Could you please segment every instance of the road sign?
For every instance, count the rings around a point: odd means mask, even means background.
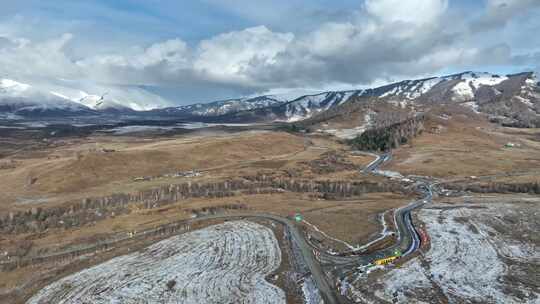
[[[296,222],[301,222],[303,220],[303,216],[301,214],[297,213],[298,214],[295,214],[294,218]]]

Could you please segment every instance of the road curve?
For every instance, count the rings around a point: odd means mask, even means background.
[[[316,259],[313,252],[313,248],[307,241],[295,223],[289,219],[278,215],[261,213],[243,213],[211,215],[181,221],[188,224],[206,220],[217,219],[256,218],[269,220],[283,224],[290,233],[292,239],[301,251],[302,257],[314,280],[325,303],[329,304],[350,303],[351,301],[339,293],[337,289],[333,284],[333,279],[325,274],[323,267],[329,266],[342,274],[346,271],[358,266],[370,264],[376,259],[382,258],[393,254],[397,248],[406,255],[415,251],[420,245],[420,238],[412,223],[411,211],[420,207],[424,204],[431,201],[432,197],[432,184],[428,181],[418,178],[416,187],[417,191],[423,194],[422,198],[396,210],[394,214],[394,220],[397,228],[398,238],[398,242],[394,245],[370,254],[363,254],[347,256],[337,256],[331,255],[323,251],[319,252],[321,263]],[[391,154],[387,153],[379,155],[369,153],[359,152],[364,154],[368,154],[377,157],[362,171],[366,173],[375,173],[381,165],[391,159]]]
[[[307,243],[303,235],[292,221],[287,218],[271,214],[257,213],[240,213],[232,215],[211,215],[193,219],[194,220],[224,219],[243,218],[255,218],[271,220],[283,224],[287,228],[291,235],[293,241],[297,244],[301,251],[304,261],[311,273],[325,303],[332,304],[345,303],[349,302],[335,291],[337,290],[329,283],[329,278],[324,273],[321,266],[315,258],[311,247]]]
[[[394,214],[394,220],[396,225],[398,237],[398,242],[391,246],[369,254],[363,254],[347,256],[339,256],[331,255],[325,252],[320,252],[319,259],[322,261],[319,263],[313,254],[312,247],[306,240],[295,224],[291,220],[277,215],[260,213],[252,214],[218,215],[214,215],[200,218],[200,219],[223,218],[231,218],[235,217],[246,218],[262,218],[278,222],[285,225],[290,232],[293,240],[301,250],[305,262],[311,272],[315,282],[326,304],[327,303],[349,303],[350,300],[339,294],[329,281],[331,279],[324,273],[321,263],[334,268],[343,274],[351,268],[372,263],[374,260],[394,255],[396,250],[402,252],[404,256],[411,254],[420,247],[420,238],[413,224],[412,220],[411,211],[420,208],[425,204],[431,202],[433,196],[432,189],[432,184],[428,181],[419,178],[416,185],[416,191],[422,194],[421,198],[407,205],[396,210]],[[382,164],[392,159],[391,153],[387,153],[379,155],[371,154],[377,158],[362,171],[366,173],[375,173]]]
[[[415,188],[417,192],[422,194],[421,198],[412,202],[406,206],[397,209],[394,213],[394,220],[397,230],[398,240],[396,244],[369,254],[364,254],[360,253],[355,255],[341,256],[332,255],[325,252],[320,252],[320,260],[326,266],[337,266],[344,270],[356,266],[370,264],[375,260],[394,255],[396,250],[402,252],[404,256],[413,253],[420,245],[420,238],[413,224],[412,220],[411,211],[421,207],[432,200],[432,184],[424,179],[418,179]],[[368,155],[377,157],[361,171],[365,173],[377,174],[377,171],[382,164],[392,159],[391,153],[386,153],[379,155],[367,152],[357,151],[355,153]]]

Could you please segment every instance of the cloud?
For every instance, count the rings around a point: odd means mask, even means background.
[[[536,0],[487,0],[485,11],[481,18],[480,18],[473,23],[472,28],[477,31],[481,31],[494,30],[507,24],[512,18],[529,12],[534,9],[540,8],[540,1]]]
[[[258,25],[220,33],[195,41],[185,41],[181,37],[161,39],[152,43],[143,43],[114,47],[114,41],[102,40],[95,49],[88,43],[80,45],[85,38],[82,34],[60,34],[48,39],[18,37],[3,26],[5,35],[0,38],[0,74],[12,77],[64,78],[86,83],[95,83],[101,87],[151,87],[158,91],[160,87],[170,96],[190,103],[199,96],[206,99],[223,98],[289,88],[318,88],[363,86],[384,80],[389,81],[433,74],[443,70],[524,63],[533,67],[540,65],[533,41],[522,41],[520,57],[514,54],[514,42],[506,36],[515,37],[515,33],[507,31],[502,35],[501,27],[514,23],[513,28],[523,28],[516,20],[516,16],[525,16],[532,38],[540,26],[538,15],[523,10],[539,7],[538,1],[524,0],[488,0],[480,12],[457,19],[451,3],[446,0],[365,0],[364,4],[346,14],[334,16],[335,20],[311,24],[308,30],[295,32],[266,25]],[[276,20],[276,12],[261,12],[261,20]],[[254,10],[254,6],[244,7],[237,5],[233,9],[242,14]],[[272,8],[272,2],[265,2],[265,8]],[[485,30],[494,31],[494,36],[486,35]],[[296,5],[297,0],[292,0],[288,7]]]
[[[448,0],[366,0],[365,4],[366,10],[369,14],[378,18],[381,22],[386,23],[399,22],[416,25],[422,25],[429,24],[436,21],[442,14],[444,14],[448,6]]]
[[[439,0],[423,1],[426,14],[410,17],[396,11],[390,13],[385,7],[391,7],[394,2],[385,0],[378,2],[366,1],[366,10],[355,19],[345,22],[335,22],[323,24],[317,29],[291,43],[285,52],[279,54],[274,65],[261,67],[264,73],[250,72],[252,76],[271,85],[286,85],[286,83],[272,83],[284,79],[292,86],[321,85],[330,82],[353,83],[370,83],[378,79],[413,75],[412,71],[418,71],[417,64],[423,57],[448,47],[457,42],[454,33],[446,32],[440,17],[446,9],[448,3]],[[399,1],[398,6],[411,8],[419,4],[416,0]],[[422,66],[424,72],[435,71],[434,66]],[[430,26],[423,26],[427,22]]]
[[[38,42],[34,42],[23,38],[10,38],[4,37],[4,42],[2,47],[0,47],[0,74],[18,77],[24,77],[30,75],[34,77],[76,77],[79,73],[70,58],[65,54],[64,49],[74,36],[70,34],[66,33],[56,38]]]
[[[237,82],[250,84],[251,80],[249,76],[250,71],[258,67],[276,64],[276,56],[285,50],[294,39],[293,33],[274,33],[264,26],[259,26],[253,28],[222,34],[207,40],[202,41],[197,50],[197,58],[194,62],[193,68],[198,73],[211,80],[219,82]]]
[[[13,47],[15,45],[12,40],[9,39],[5,37],[0,36],[0,49],[4,49],[9,47]]]
[[[190,71],[190,51],[185,42],[179,39],[173,39],[162,42],[153,44],[145,49],[141,49],[133,54],[127,55],[122,53],[97,55],[79,60],[74,63],[80,71],[84,71],[85,76],[92,80],[117,85],[148,85],[167,84],[176,81],[178,75],[187,70]]]

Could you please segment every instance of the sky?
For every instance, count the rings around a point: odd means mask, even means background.
[[[165,1],[161,0],[97,0],[89,1],[67,0],[0,0],[0,78],[58,86],[80,87],[89,90],[126,92],[126,98],[160,98],[161,104],[179,105],[264,94],[299,94],[307,92],[361,88],[380,85],[395,81],[455,73],[468,70],[506,74],[527,71],[540,71],[540,0],[222,0]]]

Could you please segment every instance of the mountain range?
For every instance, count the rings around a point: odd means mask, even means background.
[[[529,72],[510,75],[501,75],[473,72],[464,72],[458,74],[414,80],[406,80],[375,88],[344,91],[331,91],[313,95],[306,95],[290,100],[271,95],[246,98],[232,99],[174,107],[151,108],[155,106],[135,100],[121,100],[107,93],[91,94],[81,90],[71,89],[70,95],[40,88],[32,85],[8,79],[0,79],[0,112],[5,117],[17,118],[48,117],[79,117],[109,115],[123,115],[172,119],[182,119],[230,122],[271,122],[275,121],[296,122],[310,118],[346,103],[357,102],[368,99],[382,102],[403,108],[417,105],[444,104],[449,103],[462,105],[476,112],[486,113],[494,119],[511,125],[530,126],[540,126],[540,85],[534,73]]]

